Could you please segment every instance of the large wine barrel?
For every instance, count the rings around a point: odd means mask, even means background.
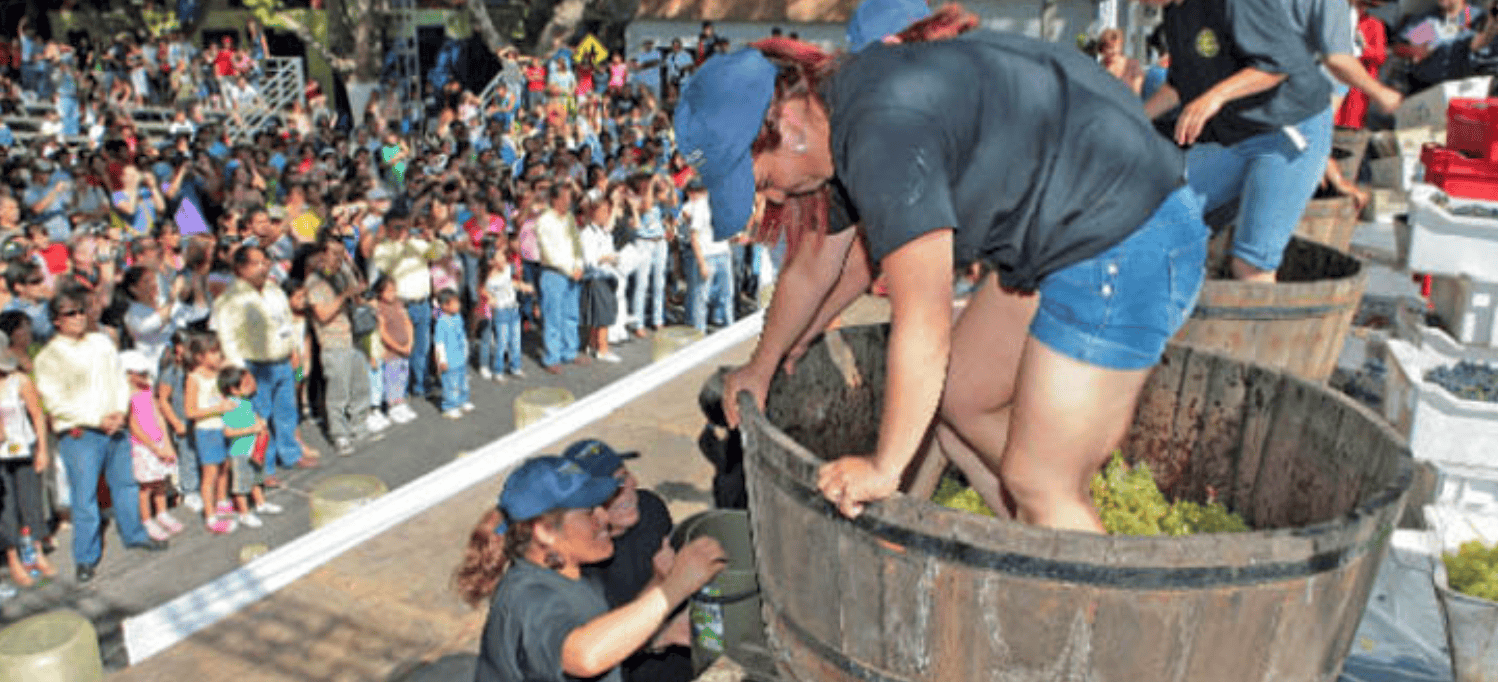
[[[1209,263],[1209,277],[1204,284],[1192,315],[1174,338],[1179,343],[1282,369],[1312,381],[1325,381],[1332,373],[1366,286],[1367,275],[1358,259],[1332,248],[1296,237],[1291,239],[1278,272],[1279,282],[1272,284],[1237,281],[1224,276],[1225,263]]]
[[[768,635],[785,674],[804,682],[1002,680],[1015,682],[1069,680],[1180,682],[1330,682],[1337,679],[1410,484],[1411,462],[1405,442],[1368,410],[1319,384],[1214,354],[1172,345],[1144,389],[1124,454],[1150,463],[1167,495],[1202,501],[1212,492],[1258,530],[1246,533],[1184,537],[1114,537],[1045,529],[948,509],[906,496],[871,505],[854,521],[841,516],[816,491],[817,470],[827,456],[871,452],[877,439],[887,327],[844,328],[839,334],[857,362],[854,382],[819,341],[798,364],[795,374],[776,377],[763,414],[741,393],[753,543]]]
[[[1299,237],[1345,252],[1349,249],[1353,235],[1358,224],[1359,214],[1353,198],[1348,196],[1336,196],[1309,200],[1294,233]]]

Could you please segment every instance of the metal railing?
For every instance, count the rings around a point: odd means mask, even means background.
[[[241,107],[232,102],[224,102],[222,111],[226,114],[226,125],[230,138],[237,142],[249,142],[273,118],[282,118],[294,103],[300,103],[305,110],[305,88],[306,80],[301,58],[269,57],[260,61],[262,72],[257,84],[258,96],[249,107]]]

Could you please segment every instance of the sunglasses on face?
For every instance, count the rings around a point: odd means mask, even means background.
[[[75,316],[80,316],[84,314],[83,309],[73,309],[71,310],[60,311],[55,315],[59,320],[69,318]]]

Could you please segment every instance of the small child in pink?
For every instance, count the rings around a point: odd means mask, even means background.
[[[149,359],[139,351],[127,351],[121,354],[121,362],[131,386],[129,430],[131,437],[133,474],[139,485],[139,505],[143,525],[152,539],[164,540],[181,531],[184,526],[167,512],[166,491],[168,478],[176,469],[176,454],[171,439],[167,438],[162,426],[165,422],[153,393],[152,368]]]

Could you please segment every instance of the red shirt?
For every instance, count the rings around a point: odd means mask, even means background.
[[[486,234],[496,234],[503,235],[506,231],[506,225],[503,217],[499,215],[490,213],[487,229],[483,229],[479,224],[476,216],[469,219],[463,226],[474,248],[482,248],[482,240]]]
[[[524,68],[524,75],[527,80],[527,88],[529,91],[536,92],[544,91],[546,82],[546,71],[544,67],[538,64],[530,64]]]
[[[215,74],[220,77],[226,77],[233,76],[235,72],[233,61],[234,56],[232,52],[227,50],[220,50],[215,57],[214,62]]]
[[[68,267],[69,255],[68,247],[61,243],[53,242],[46,249],[37,251],[45,263],[47,271],[54,276],[66,271]]]

